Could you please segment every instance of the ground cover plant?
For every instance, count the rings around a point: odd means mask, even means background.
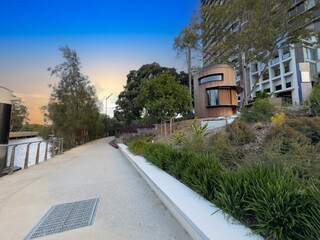
[[[251,151],[251,145],[255,143],[256,137],[252,129],[259,131],[253,123],[251,127],[239,119],[226,127],[225,132],[218,133],[206,139],[206,129],[200,129],[200,125],[194,122],[193,135],[187,138],[180,133],[179,141],[173,141],[173,144],[151,143],[145,143],[141,145],[143,156],[149,161],[178,179],[220,208],[224,212],[246,225],[266,239],[277,240],[320,240],[320,183],[319,132],[318,119],[287,119],[286,115],[279,114],[273,126],[267,134],[258,152]],[[200,142],[207,141],[205,146],[190,148],[190,142]]]

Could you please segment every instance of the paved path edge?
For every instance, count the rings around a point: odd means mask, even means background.
[[[225,214],[219,209],[210,202],[206,200],[198,194],[162,170],[148,162],[144,157],[133,155],[125,144],[118,144],[119,149],[134,167],[142,178],[143,178],[163,203],[191,237],[196,240],[264,240],[261,236],[255,234],[248,228],[238,222],[231,217]],[[213,214],[216,210],[220,210]]]

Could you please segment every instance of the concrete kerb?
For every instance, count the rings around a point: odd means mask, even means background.
[[[142,178],[143,178],[163,203],[191,237],[196,240],[262,240],[263,238],[255,234],[248,228],[238,223],[233,219],[226,216],[220,211],[215,211],[220,210],[189,188],[162,170],[148,162],[143,157],[134,155],[130,153],[126,145],[122,144],[118,144],[119,149],[134,167]],[[215,214],[211,213],[216,212]]]

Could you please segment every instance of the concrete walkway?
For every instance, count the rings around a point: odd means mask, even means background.
[[[123,240],[127,239],[138,240],[152,240],[165,239],[190,240],[189,236],[165,208],[160,201],[140,177],[125,157],[116,149],[107,144],[112,138],[95,141],[68,151],[61,155],[40,164],[18,172],[12,175],[0,178],[0,240],[6,240],[23,239],[53,205],[95,198],[100,198],[95,220],[92,226],[82,228],[48,236],[40,239],[84,239]]]

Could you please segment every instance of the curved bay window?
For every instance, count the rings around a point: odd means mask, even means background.
[[[200,78],[199,80],[199,84],[203,84],[209,82],[219,81],[223,81],[224,77],[223,79],[223,74],[214,74],[204,77]]]
[[[207,89],[207,96],[208,102],[208,106],[215,106],[219,105],[219,90],[217,89]]]

